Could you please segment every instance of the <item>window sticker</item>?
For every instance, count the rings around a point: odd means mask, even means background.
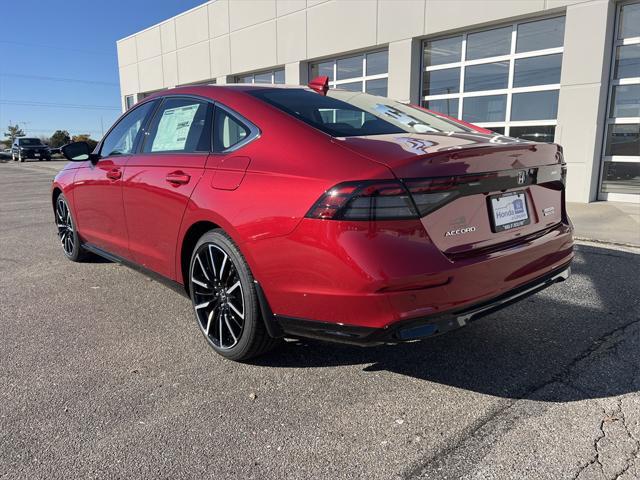
[[[158,125],[156,133],[151,150],[152,152],[161,151],[169,151],[184,150],[190,128],[200,104],[193,104],[165,110]]]

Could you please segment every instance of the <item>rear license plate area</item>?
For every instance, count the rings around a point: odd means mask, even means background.
[[[517,191],[488,197],[490,219],[491,223],[492,231],[496,233],[521,227],[530,223],[530,219],[525,191]]]

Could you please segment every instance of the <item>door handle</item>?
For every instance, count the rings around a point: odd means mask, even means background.
[[[181,171],[175,171],[170,173],[166,177],[166,181],[170,183],[175,186],[180,185],[187,184],[190,180],[191,176]]]
[[[120,168],[114,168],[109,171],[108,171],[106,175],[109,179],[116,180],[120,179],[122,177],[122,173]]]

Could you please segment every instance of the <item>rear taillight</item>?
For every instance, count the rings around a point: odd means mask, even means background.
[[[337,185],[323,194],[306,215],[307,218],[342,220],[390,220],[420,218],[434,211],[458,197],[478,193],[504,190],[529,185],[535,182],[535,170],[528,171],[524,181],[517,180],[519,171],[515,170],[500,174],[494,172],[433,178],[378,181],[345,182]]]
[[[412,201],[406,188],[399,181],[377,182],[364,181],[360,182],[347,182],[339,184],[327,191],[313,206],[305,216],[309,218],[341,220],[382,220],[416,218],[417,214],[415,206]]]

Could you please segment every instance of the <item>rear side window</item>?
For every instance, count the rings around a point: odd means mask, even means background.
[[[249,137],[251,133],[250,128],[234,115],[220,107],[216,107],[214,123],[214,152],[220,153],[233,147],[240,146],[242,142],[246,141]]]
[[[212,105],[208,102],[187,98],[166,98],[158,110],[148,130],[148,134],[143,147],[143,153],[170,152],[210,152],[210,118]]]
[[[147,102],[132,110],[124,116],[112,130],[107,135],[104,139],[101,149],[101,156],[105,157],[121,155],[127,155],[133,153],[136,138],[145,120],[156,103],[154,102]]]

